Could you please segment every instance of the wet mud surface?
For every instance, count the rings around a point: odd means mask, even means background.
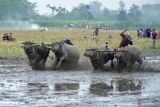
[[[160,107],[160,72],[154,72],[159,70],[154,70],[154,64],[158,66],[159,62],[158,63],[159,57],[154,58],[152,57],[147,57],[144,63],[151,66],[143,65],[143,69],[153,68],[153,72],[144,72],[146,71],[140,72],[125,72],[119,73],[115,71],[93,71],[90,64],[86,65],[86,62],[82,63],[81,70],[55,71],[51,70],[39,71],[35,71],[30,68],[26,62],[28,60],[19,58],[1,59],[0,64],[0,107],[61,107]],[[159,69],[158,67],[155,69]],[[82,66],[87,65],[84,67]]]

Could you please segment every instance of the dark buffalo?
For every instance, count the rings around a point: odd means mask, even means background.
[[[21,44],[23,44],[22,49],[23,47],[24,51],[28,58],[30,66],[33,68],[31,69],[44,69],[47,58],[49,55],[49,49],[44,48],[43,43],[42,45],[38,45],[32,42],[28,41],[23,43]]]
[[[111,61],[111,65],[112,69],[114,66],[113,62],[114,56],[114,51],[112,49],[104,47],[100,47],[102,48],[94,49],[86,49],[84,55],[84,56],[89,57],[92,65],[95,70],[100,69],[104,69],[104,64],[108,62],[110,59]]]

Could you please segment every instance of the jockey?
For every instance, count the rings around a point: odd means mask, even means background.
[[[133,45],[132,38],[129,34],[130,33],[126,34],[124,33],[128,30],[126,28],[120,35],[122,38],[121,42],[119,46],[119,48],[127,46],[130,44],[131,45]]]

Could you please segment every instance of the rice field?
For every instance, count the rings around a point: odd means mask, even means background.
[[[72,29],[71,31],[68,29],[62,29],[64,30],[56,29],[48,29],[50,30],[43,32],[38,31],[40,30],[0,30],[0,57],[23,57],[24,55],[23,49],[21,47],[21,43],[25,41],[33,41],[40,44],[43,40],[44,43],[53,43],[51,42],[62,40],[67,38],[71,39],[74,44],[78,46],[81,53],[82,55],[86,48],[94,48],[105,45],[106,42],[108,42],[109,46],[113,48],[117,48],[118,47],[121,40],[121,37],[118,35],[122,32],[119,30],[107,30],[109,31],[104,30],[100,30],[99,34],[99,38],[98,41],[92,39],[92,34],[93,36],[94,29],[90,30],[80,29]],[[136,31],[130,31],[130,35],[132,35],[134,44],[140,46],[143,52],[153,52],[153,49],[151,49],[152,44],[152,40],[151,39],[143,38],[137,38],[137,36]],[[14,37],[16,38],[16,41],[3,41],[2,38],[4,33],[9,33],[12,32]],[[83,35],[84,31],[87,35],[87,40],[83,39]],[[159,40],[157,45],[158,49],[160,47]],[[112,36],[112,38],[109,38],[110,33]],[[158,50],[157,48],[156,50]]]

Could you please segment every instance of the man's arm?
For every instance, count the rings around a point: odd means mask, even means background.
[[[122,36],[128,29],[125,29],[120,35]]]
[[[120,35],[122,38],[126,38],[127,36],[128,35],[124,34],[127,30],[126,28]]]

